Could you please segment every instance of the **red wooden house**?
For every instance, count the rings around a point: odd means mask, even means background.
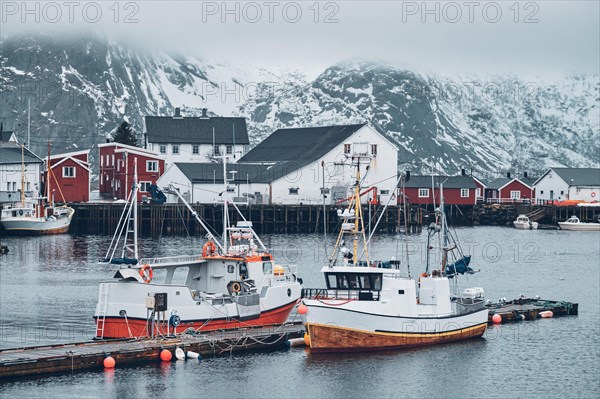
[[[499,178],[492,181],[487,185],[486,192],[486,200],[490,203],[533,203],[535,200],[535,189],[534,185],[535,179],[527,176],[526,172],[522,178],[513,178],[509,172],[506,177]]]
[[[485,200],[485,196],[487,185],[481,180],[473,176],[474,177],[472,177],[477,187],[476,190],[476,202],[479,203],[483,203]]]
[[[111,198],[122,199],[127,199],[134,177],[134,171],[137,163],[137,175],[140,185],[140,189],[138,193],[138,201],[141,201],[143,196],[150,196],[148,189],[151,184],[155,184],[160,176],[164,173],[165,169],[164,159],[155,152],[132,146],[116,143],[99,144],[100,156],[99,192],[102,196]]]
[[[456,176],[442,176],[420,175],[411,176],[407,171],[407,179],[404,185],[405,193],[402,193],[402,186],[399,187],[399,202],[401,202],[404,194],[408,203],[426,205],[433,204],[438,205],[440,198],[440,189],[439,185],[443,182],[444,200],[447,205],[474,205],[476,201],[477,186],[473,178],[469,176],[463,170],[463,174]]]
[[[80,151],[51,155],[49,160],[50,168],[49,180],[50,184],[50,197],[56,202],[63,202],[63,198],[66,203],[81,202],[85,202],[89,201],[90,195],[90,179],[89,150],[84,150]],[[42,179],[46,185],[45,173]]]

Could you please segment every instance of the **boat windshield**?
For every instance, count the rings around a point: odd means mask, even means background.
[[[353,289],[374,290],[378,291],[381,290],[382,282],[382,274],[378,273],[325,273],[326,277],[326,281],[328,289],[345,290]]]
[[[580,221],[577,217],[573,216],[566,221],[568,223],[579,223]]]

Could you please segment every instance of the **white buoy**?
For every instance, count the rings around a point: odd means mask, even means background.
[[[185,353],[182,349],[178,347],[175,351],[175,356],[177,360],[184,360],[185,358]]]
[[[200,354],[192,351],[187,351],[185,354],[187,359],[198,359],[200,356]]]

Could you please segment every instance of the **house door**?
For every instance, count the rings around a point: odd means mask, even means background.
[[[552,190],[550,190],[550,200],[553,200],[554,198],[554,191]]]

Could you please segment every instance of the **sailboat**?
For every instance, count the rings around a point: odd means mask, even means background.
[[[220,241],[173,185],[169,184],[169,192],[177,196],[207,233],[207,241],[202,248],[202,253],[161,258],[139,258],[137,239],[137,193],[139,189],[137,178],[137,162],[134,162],[134,182],[118,228],[103,262],[107,264],[118,264],[119,268],[111,281],[100,282],[99,297],[95,313],[97,339],[114,338],[152,337],[176,333],[190,329],[199,332],[214,330],[284,324],[301,296],[301,280],[295,276],[295,267],[276,264],[273,257],[254,230],[251,221],[246,220],[233,201],[228,197],[226,163],[226,157],[223,157],[224,180],[223,199],[223,231]],[[234,226],[230,224],[228,208],[232,204],[242,220]]]
[[[46,178],[46,198],[26,198],[25,193],[25,180],[24,145],[21,145],[22,161],[20,202],[4,205],[0,215],[0,223],[5,230],[12,233],[31,234],[58,234],[68,232],[71,221],[74,214],[74,209],[66,205],[58,206],[54,206],[54,200],[51,196],[50,186],[53,173],[50,167],[50,155],[48,155]]]
[[[472,338],[481,337],[487,328],[488,312],[485,306],[482,288],[467,288],[459,295],[451,293],[451,279],[454,291],[459,290],[457,275],[475,272],[469,267],[470,257],[454,255],[459,246],[451,242],[444,212],[443,195],[443,183],[440,187],[440,205],[436,212],[436,221],[428,229],[429,238],[439,235],[441,264],[430,272],[429,267],[415,280],[407,267],[408,275],[402,272],[400,261],[392,259],[386,261],[375,260],[369,252],[369,247],[364,230],[363,213],[360,203],[360,165],[369,163],[368,159],[356,156],[351,158],[356,172],[355,195],[347,209],[338,211],[341,227],[334,249],[322,270],[327,288],[313,289],[304,289],[300,313],[304,313],[311,352],[331,352],[383,350],[437,344]],[[352,243],[352,249],[345,247],[346,242]],[[362,241],[362,254],[358,249]]]

